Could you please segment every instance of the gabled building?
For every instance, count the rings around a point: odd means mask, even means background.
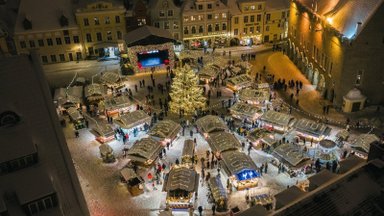
[[[83,41],[84,54],[87,56],[101,56],[113,57],[119,54],[120,51],[124,50],[123,41],[123,36],[126,31],[125,18],[125,10],[124,5],[121,1],[115,0],[94,1],[90,0],[80,0],[72,6],[76,9],[75,13],[76,19]]]
[[[356,86],[366,97],[369,104],[384,104],[384,76],[383,72],[384,66],[383,58],[384,54],[384,45],[383,41],[384,29],[382,23],[384,23],[384,0],[357,0],[353,1],[343,0],[337,0],[333,1],[323,0],[314,1],[310,0],[296,0],[291,2],[289,21],[289,40],[287,50],[287,54],[324,98],[329,99],[337,107],[343,107],[343,97]],[[355,111],[360,109],[360,102],[351,109]]]
[[[173,1],[174,0],[151,0],[149,6],[149,8],[151,8],[150,12],[151,22],[152,26],[156,26],[155,27],[164,29],[169,31],[175,40],[180,40],[181,38],[181,11],[180,7],[176,6]]]
[[[226,44],[228,40],[229,11],[228,7],[219,0],[186,0],[182,6],[182,29],[183,39],[186,45],[190,47],[208,47],[221,46]]]
[[[17,52],[17,54],[29,54],[31,50],[38,50],[43,63],[52,63],[79,60],[84,57],[84,51],[82,45],[82,35],[79,28],[76,23],[72,8],[71,2],[66,0],[59,0],[55,1],[47,0],[38,0],[34,1],[24,0],[20,0],[18,11],[13,34],[13,37]]]
[[[126,26],[127,32],[129,32],[138,28],[145,25],[151,25],[151,17],[149,16],[149,12],[148,1],[144,0],[126,0],[125,2],[126,12],[125,16],[126,22]]]

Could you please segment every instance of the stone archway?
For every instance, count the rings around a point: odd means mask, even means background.
[[[317,68],[314,70],[314,75],[312,84],[316,86],[317,87],[319,80],[319,72]]]

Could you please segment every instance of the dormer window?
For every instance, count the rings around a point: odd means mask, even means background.
[[[29,19],[25,18],[23,21],[23,26],[25,30],[33,29],[32,28],[32,23]]]
[[[63,15],[60,17],[60,21],[59,19],[61,27],[68,26],[69,22],[68,23],[68,18]]]

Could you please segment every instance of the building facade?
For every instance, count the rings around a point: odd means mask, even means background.
[[[167,30],[170,32],[175,40],[180,40],[181,38],[181,9],[174,4],[173,0],[152,0],[150,3],[150,8],[151,8],[150,12],[151,22],[152,26],[153,26]]]
[[[287,18],[289,15],[289,2],[286,0],[268,0],[270,1],[262,0],[239,0],[230,8],[238,7],[239,12],[233,12],[231,19],[231,27],[230,34],[233,39],[232,44],[250,45],[271,42],[276,42],[286,38],[288,29],[288,22]]]
[[[60,0],[54,2],[46,0],[31,1],[21,0],[15,25],[13,37],[14,43],[18,54],[29,54],[31,50],[38,50],[43,63],[52,63],[79,60],[84,57],[84,51],[82,45],[82,36],[80,30],[75,21],[71,5],[69,1]]]
[[[127,10],[126,13],[126,26],[127,32],[129,32],[138,28],[144,25],[151,25],[151,19],[149,15],[148,8],[148,2],[144,0],[135,0],[131,1],[126,1],[125,5]]]
[[[362,0],[352,1],[326,1],[314,4],[309,0],[297,0],[291,2],[289,21],[289,39],[287,49],[287,54],[324,98],[330,100],[337,107],[343,107],[343,97],[352,89],[356,87],[367,97],[367,104],[384,104],[384,76],[382,72],[384,69],[384,62],[382,61],[384,54],[384,45],[383,40],[384,30],[381,23],[384,23],[384,6],[383,1],[379,0],[367,1]]]
[[[85,4],[75,4],[76,10],[75,15],[83,41],[84,51],[87,56],[104,56],[113,57],[117,55],[124,49],[123,42],[123,36],[126,31],[125,28],[125,9],[123,3],[119,1],[88,1],[91,3]]]
[[[207,47],[222,46],[227,44],[229,37],[228,32],[229,16],[229,12],[228,7],[218,0],[188,0],[183,3],[182,9],[182,31],[183,39],[186,45],[190,47]]]

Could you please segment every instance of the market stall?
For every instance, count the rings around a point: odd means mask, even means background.
[[[103,162],[108,163],[116,162],[114,161],[116,160],[114,155],[113,150],[108,144],[103,144],[99,146],[100,155],[103,161]]]
[[[148,133],[152,138],[159,141],[164,147],[168,142],[172,142],[178,135],[181,129],[181,125],[171,120],[162,120],[157,123],[152,127]]]
[[[249,156],[239,151],[230,151],[222,152],[221,155],[222,160],[220,162],[226,173],[229,177],[231,184],[235,186],[237,190],[241,190],[257,186],[260,175],[256,170],[259,170],[255,164]]]
[[[103,100],[99,102],[99,106],[100,110],[104,110],[108,116],[117,116],[124,113],[130,112],[136,109],[136,105],[131,102],[128,97],[124,95],[119,95],[121,96],[109,97],[108,97]]]
[[[270,97],[270,93],[269,89],[262,89],[246,88],[242,88],[239,93],[239,97],[240,101],[245,102],[249,104],[259,105],[260,104],[264,104],[267,100],[268,102]]]
[[[193,169],[181,166],[174,166],[169,172],[166,176],[163,187],[163,191],[167,192],[166,201],[166,206],[173,209],[185,209],[194,208],[195,198],[197,196],[199,181],[199,174]]]
[[[216,177],[211,177],[208,182],[210,191],[211,191],[212,197],[216,206],[216,211],[221,212],[226,212],[228,209],[228,198],[226,189],[224,188],[220,178],[219,176],[214,176]]]
[[[324,137],[330,134],[331,130],[331,128],[324,124],[316,122],[312,120],[302,118],[295,122],[293,126],[300,137],[308,138],[310,139],[314,139],[315,141],[319,141],[323,139],[324,139]]]
[[[102,100],[103,100],[106,95],[106,88],[102,85],[94,83],[92,84],[90,84],[85,87],[85,97],[90,104],[97,104]]]
[[[74,107],[71,107],[67,109],[67,112],[72,123],[73,123],[76,130],[80,129],[85,128],[85,120],[83,116],[78,109]]]
[[[151,117],[143,111],[141,110],[137,110],[135,111],[121,115],[113,120],[113,122],[119,126],[125,132],[130,132],[128,131],[135,128],[139,128],[146,124],[149,126],[151,122]]]
[[[205,66],[200,70],[198,74],[200,81],[202,81],[207,84],[217,77],[217,76],[219,72],[217,68],[210,66]]]
[[[208,115],[200,118],[196,121],[196,125],[198,130],[204,137],[208,137],[208,134],[213,132],[222,131],[226,131],[229,129],[228,128],[225,123],[220,117],[212,115]]]
[[[228,79],[227,82],[227,87],[233,91],[238,91],[242,89],[243,88],[250,87],[252,84],[252,80],[248,75],[244,74],[237,76]]]
[[[274,150],[272,154],[281,163],[285,166],[285,169],[290,176],[291,177],[295,177],[302,174],[306,174],[312,172],[312,170],[310,170],[310,165],[312,161],[301,148],[297,146],[292,144],[283,144],[274,149]],[[275,163],[271,163],[275,165],[277,164]]]
[[[236,63],[235,67],[236,66],[243,68],[245,70],[247,71],[245,72],[249,72],[253,66],[252,64],[247,61],[241,61],[237,63]]]
[[[345,129],[344,130],[340,130],[336,135],[336,142],[337,144],[340,148],[343,147],[344,141],[347,141],[350,135],[349,131]]]
[[[370,145],[375,142],[377,142],[380,140],[376,135],[372,134],[360,134],[356,139],[351,142],[351,146],[353,151],[355,154],[356,155],[364,159],[366,159],[368,158],[368,154],[370,149]]]
[[[248,133],[247,138],[252,144],[254,148],[263,150],[267,152],[269,152],[275,148],[279,145],[278,139],[274,133],[264,128],[256,128],[254,129]]]
[[[188,167],[193,167],[194,161],[193,162],[195,151],[195,145],[194,141],[190,139],[186,139],[184,142],[184,146],[183,147],[181,160],[182,164],[186,165]]]
[[[124,82],[123,81],[120,76],[118,71],[113,72],[109,71],[108,72],[102,73],[100,79],[101,83],[111,88],[118,89],[124,88],[125,86]]]
[[[233,105],[230,109],[231,115],[235,118],[239,119],[246,122],[253,122],[257,119],[262,115],[262,111],[259,107],[253,106],[253,105],[241,102],[237,102],[237,103]]]
[[[163,147],[159,144],[159,142],[151,138],[143,138],[143,139],[136,141],[133,145],[128,151],[127,154],[127,158],[131,159],[133,163],[147,167],[153,164],[159,155],[159,154],[162,150]]]
[[[206,139],[211,149],[214,153],[217,158],[220,158],[221,153],[226,151],[233,150],[237,150],[239,149],[241,145],[237,138],[231,133],[223,131],[219,131],[221,132],[216,132],[210,133],[208,137]]]
[[[104,143],[109,142],[115,139],[115,133],[111,125],[107,124],[103,122],[96,122],[95,120],[95,123],[92,128],[95,133],[96,137],[96,140],[103,144]]]
[[[336,149],[337,149],[337,145],[334,141],[326,139],[324,139],[319,142],[318,146],[320,150],[321,151],[317,151],[317,155],[316,158],[319,158],[321,163],[331,162],[338,159]]]
[[[54,96],[53,100],[57,107],[58,107],[63,111],[70,107],[80,108],[80,104],[84,101],[82,101],[83,95],[83,87],[81,86],[72,86],[74,87],[63,88],[59,88],[55,90]]]
[[[127,185],[128,190],[132,196],[136,196],[141,194],[144,193],[144,186],[145,182],[142,178],[141,176],[137,175],[133,169],[129,168],[124,168],[120,171],[121,181]]]
[[[261,125],[266,128],[273,131],[284,133],[292,127],[295,122],[295,118],[292,116],[284,113],[278,112],[271,110],[269,110],[266,112],[260,117]]]

